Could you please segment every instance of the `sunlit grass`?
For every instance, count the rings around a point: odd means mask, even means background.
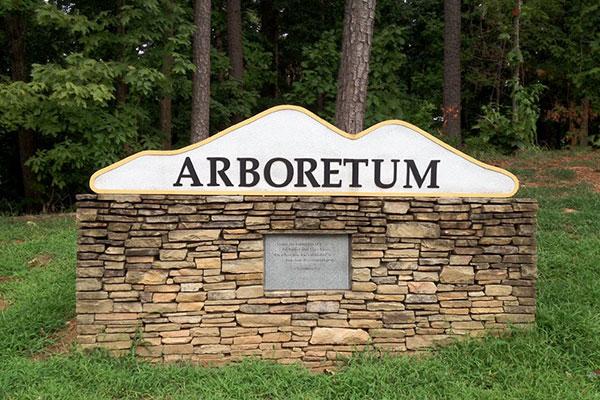
[[[71,217],[40,219],[29,224],[25,219],[0,218],[0,276],[14,278],[0,283],[0,295],[12,304],[0,314],[0,398],[33,399],[396,399],[600,399],[600,378],[592,372],[600,368],[600,195],[583,186],[563,189],[522,189],[518,196],[539,198],[540,204],[538,241],[539,267],[537,327],[526,331],[515,331],[499,338],[491,337],[454,344],[425,357],[376,358],[373,354],[361,354],[350,359],[345,367],[333,374],[314,374],[299,366],[283,366],[253,360],[218,368],[205,368],[187,364],[153,365],[130,358],[112,358],[101,352],[83,354],[76,351],[36,361],[30,356],[40,351],[52,341],[52,333],[60,329],[74,315],[75,225]],[[45,267],[29,268],[26,263],[41,253],[49,253],[53,260]]]

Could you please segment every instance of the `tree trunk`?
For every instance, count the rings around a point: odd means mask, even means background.
[[[11,77],[13,81],[27,81],[26,55],[25,48],[25,34],[26,32],[25,19],[23,15],[15,11],[16,12],[7,14],[5,20],[8,39],[11,70]],[[34,133],[28,129],[20,128],[17,134],[20,164],[23,194],[26,199],[35,200],[37,195],[35,188],[35,179],[33,173],[26,163],[35,153],[36,147]]]
[[[268,97],[275,98],[279,97],[279,48],[278,44],[279,34],[279,12],[275,7],[273,0],[261,0],[259,3],[259,7],[261,26],[260,30],[267,42],[267,48],[272,54],[272,67],[275,72],[274,81],[266,83],[263,88],[263,94]]]
[[[231,65],[230,73],[231,77],[237,81],[242,85],[244,69],[243,60],[242,24],[240,0],[227,0],[227,23],[228,55]],[[242,115],[236,114],[232,115],[231,122],[236,123],[242,121]]]
[[[444,0],[444,58],[443,81],[443,133],[457,142],[461,142],[461,67],[460,63],[461,49],[461,0]]]
[[[121,75],[116,80],[116,90],[115,97],[117,105],[122,105],[126,102],[128,90],[127,85]],[[117,33],[117,37],[122,40],[125,33],[125,28],[121,20],[121,15],[125,0],[117,0],[116,5],[116,11],[118,18]],[[124,62],[125,54],[125,49],[123,44],[121,42],[117,50],[117,58],[118,62]]]
[[[580,137],[580,146],[587,146],[588,144],[589,125],[590,103],[590,99],[586,96],[582,101],[582,112],[581,116]]]
[[[166,150],[171,149],[172,143],[172,71],[174,62],[172,52],[172,47],[169,42],[174,33],[172,17],[173,12],[171,0],[166,0],[164,4],[165,15],[168,20],[169,26],[165,31],[163,36],[164,48],[161,71],[165,79],[165,85],[163,93],[159,103],[159,123],[160,129],[163,135],[163,139],[162,148]]]
[[[231,64],[231,76],[238,81],[242,81],[244,72],[243,59],[242,24],[240,0],[227,0],[227,25],[228,47],[228,54]]]
[[[519,119],[518,113],[519,113],[516,95],[518,86],[520,85],[520,70],[522,62],[522,57],[520,47],[520,19],[522,4],[522,0],[516,0],[515,7],[513,10],[513,41],[514,39],[513,50],[515,60],[513,72],[513,80],[512,103],[512,120],[513,124],[517,123]]]
[[[341,64],[339,70],[335,120],[338,127],[346,132],[355,133],[363,130],[367,94],[369,67],[369,61],[372,39],[376,0],[346,0],[342,46]]]
[[[195,70],[193,76],[191,130],[190,142],[194,143],[209,137],[210,84],[210,46],[211,28],[210,24],[211,16],[211,0],[195,0],[194,9],[194,22],[196,27],[193,38],[193,59],[195,66]]]
[[[172,143],[172,112],[171,77],[173,62],[172,54],[168,50],[163,57],[162,73],[167,81],[167,85],[168,87],[160,101],[159,109],[160,107],[159,119],[160,129],[163,134],[163,149],[171,149]]]

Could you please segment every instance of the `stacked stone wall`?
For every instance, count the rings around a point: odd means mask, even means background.
[[[392,353],[417,350],[466,335],[477,336],[513,325],[528,325],[535,321],[536,244],[535,235],[537,202],[530,199],[446,199],[359,197],[188,196],[176,195],[79,195],[78,202],[77,309],[78,343],[83,347],[104,347],[115,353],[125,353],[135,346],[138,356],[157,361],[188,360],[205,363],[218,363],[250,356],[287,363],[299,361],[312,368],[326,368],[357,349],[374,348]],[[264,234],[281,233],[347,233],[351,239],[351,289],[342,291],[265,291],[263,286],[264,268]]]

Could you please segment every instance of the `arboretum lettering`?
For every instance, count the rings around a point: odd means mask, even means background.
[[[437,181],[439,160],[432,160],[426,165],[418,166],[415,160],[407,159],[363,159],[341,158],[300,158],[288,159],[280,157],[270,158],[263,165],[257,158],[237,158],[232,161],[225,157],[209,157],[197,168],[209,168],[209,181],[202,183],[191,158],[186,156],[173,187],[189,186],[194,187],[254,187],[263,181],[270,187],[281,188],[292,186],[298,188],[312,187],[335,188],[345,187],[356,188],[363,187],[362,181],[368,180],[379,188],[386,189],[397,187],[406,189],[416,187],[439,188]],[[373,166],[370,177],[361,167]],[[231,171],[233,162],[237,164],[237,174]],[[382,177],[382,171],[386,171],[387,178]],[[349,182],[344,182],[344,176],[349,177]],[[282,172],[276,177],[276,172]],[[315,171],[320,170],[320,175]]]
[[[414,126],[402,121],[384,121],[362,132],[351,134],[344,132],[303,108],[291,106],[278,106],[257,115],[209,138],[178,150],[160,151],[142,151],[94,173],[90,181],[90,188],[97,193],[219,195],[362,196],[455,197],[510,197],[516,193],[519,186],[517,178],[509,172],[474,159]]]

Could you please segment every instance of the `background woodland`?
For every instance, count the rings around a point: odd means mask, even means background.
[[[385,119],[404,119],[456,145],[475,150],[509,153],[533,147],[561,148],[599,145],[600,71],[600,3],[596,0],[462,0],[346,0],[143,0],[76,0],[70,1],[0,0],[0,211],[59,210],[72,204],[75,193],[88,192],[87,181],[92,172],[135,152],[151,148],[180,148],[277,104],[301,105],[352,133]]]

